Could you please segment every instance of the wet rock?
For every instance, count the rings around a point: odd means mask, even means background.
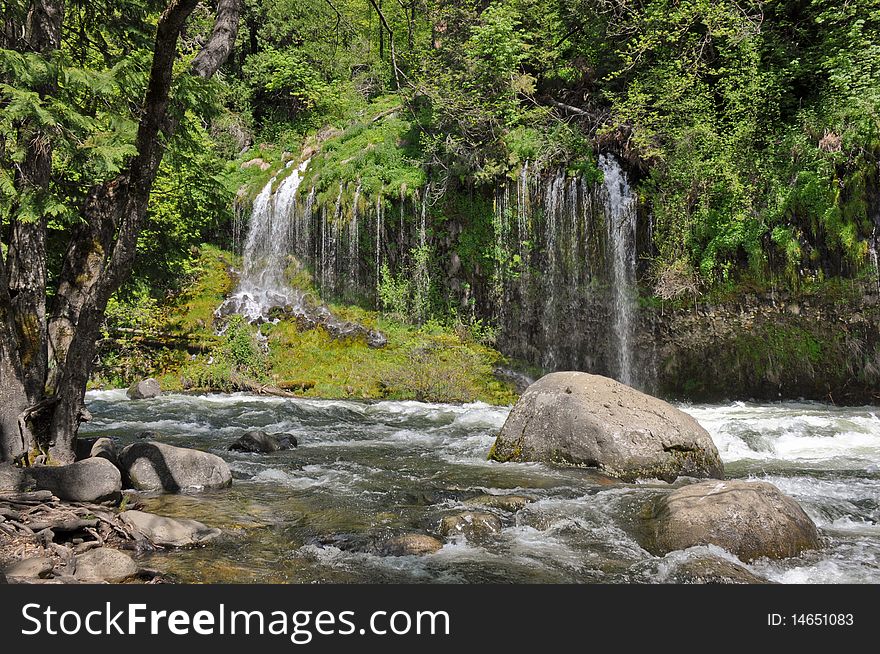
[[[118,550],[105,547],[101,547],[76,556],[76,567],[75,578],[81,581],[118,583],[126,580],[136,575],[138,571],[138,566],[130,556]]]
[[[35,557],[18,561],[7,566],[3,571],[7,578],[12,578],[35,579],[46,578],[50,576],[54,567],[54,563],[51,559],[44,557]]]
[[[440,525],[440,532],[445,538],[461,534],[468,538],[483,537],[500,533],[502,525],[499,519],[490,513],[474,512],[470,511],[444,517]]]
[[[670,482],[680,476],[723,478],[723,467],[717,450],[709,434],[690,416],[663,401],[607,378],[580,372],[559,372],[548,374],[530,386],[514,406],[490,453],[490,458],[499,461],[533,461],[600,468],[605,473],[626,481],[655,477]]]
[[[127,396],[133,400],[154,398],[161,395],[161,388],[157,380],[150,378],[134,383],[127,391]]]
[[[140,432],[135,437],[140,440],[156,440],[162,437],[158,432],[148,430]]]
[[[698,545],[717,545],[747,562],[761,557],[780,558],[795,556],[803,551],[820,547],[817,528],[796,501],[785,495],[774,486],[766,482],[732,480],[728,481],[707,481],[686,486],[671,492],[649,506],[650,516],[645,548],[658,555]]]
[[[321,548],[332,547],[347,552],[374,552],[375,548],[374,542],[368,537],[362,534],[352,533],[337,533],[333,534],[323,534],[313,537],[308,540],[308,544]]]
[[[523,496],[515,495],[497,495],[483,494],[465,501],[465,504],[469,506],[480,506],[499,509],[504,511],[513,512],[517,512],[534,500]]]
[[[681,584],[721,584],[742,585],[765,584],[770,582],[754,574],[746,568],[731,561],[718,557],[707,556],[687,560],[679,563],[666,579],[666,583]]]
[[[229,446],[228,450],[233,451],[257,453],[271,453],[283,450],[288,450],[297,446],[298,442],[295,436],[287,434],[269,434],[263,431],[258,430],[254,430],[246,433],[240,437]]]
[[[162,516],[135,510],[121,512],[120,517],[127,526],[140,534],[155,545],[173,547],[187,547],[204,544],[218,537],[222,532],[218,529],[208,527],[202,523],[191,519],[179,519]]]
[[[28,468],[25,473],[30,476],[37,489],[49,491],[61,500],[81,502],[118,502],[121,498],[122,479],[119,469],[112,463],[104,458],[90,458],[63,466],[41,466]]]
[[[6,491],[9,492],[25,492],[33,490],[36,488],[34,481],[20,468],[8,463],[0,464],[0,492]]]
[[[441,549],[443,545],[441,541],[431,536],[424,534],[412,533],[398,536],[386,541],[382,549],[384,554],[391,556],[425,555],[431,554]]]
[[[228,466],[222,458],[211,453],[154,442],[136,442],[125,447],[119,454],[119,462],[130,487],[140,490],[176,492],[186,489],[212,489],[228,487],[232,481],[232,476]]]

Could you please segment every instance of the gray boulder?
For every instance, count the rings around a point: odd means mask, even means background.
[[[489,456],[496,461],[532,461],[599,468],[606,474],[627,481],[654,478],[672,481],[681,476],[723,478],[723,467],[717,449],[708,433],[690,416],[663,401],[607,378],[580,372],[556,372],[545,376],[530,386],[517,402],[501,430]]]
[[[133,400],[154,398],[161,395],[161,388],[157,380],[153,378],[147,378],[147,379],[136,382],[128,389],[127,394],[129,398]]]
[[[75,559],[76,566],[75,579],[82,581],[119,583],[132,577],[138,572],[138,566],[130,556],[118,550],[105,547],[100,547],[79,555]]]
[[[658,555],[698,545],[718,545],[746,562],[763,557],[776,559],[795,556],[806,550],[820,548],[820,542],[817,527],[797,503],[768,482],[729,480],[725,481],[708,481],[685,486],[662,497],[651,505],[645,548]]]
[[[218,529],[208,527],[202,523],[189,519],[176,519],[134,510],[120,512],[120,517],[127,526],[144,537],[155,545],[171,547],[187,547],[204,544],[218,537],[222,532]]]
[[[118,454],[116,444],[113,439],[106,437],[102,437],[95,440],[89,451],[89,458],[103,458],[109,461],[115,465],[118,465]]]
[[[502,526],[500,520],[495,516],[489,513],[467,511],[457,514],[443,517],[440,526],[440,533],[446,537],[458,535],[463,535],[469,539],[480,538],[500,533]]]
[[[441,549],[443,545],[441,541],[429,535],[416,533],[405,534],[389,539],[384,545],[382,549],[383,553],[390,556],[425,555],[434,553]]]
[[[26,474],[30,476],[38,490],[47,490],[62,500],[80,502],[118,502],[121,498],[122,479],[119,469],[111,462],[103,458],[89,458],[65,466],[38,466],[26,469]]]
[[[130,487],[140,490],[172,492],[178,492],[185,489],[212,489],[228,487],[232,481],[231,471],[223,459],[211,453],[154,442],[136,442],[125,447],[119,454],[119,463]]]
[[[227,450],[234,451],[256,453],[271,453],[279,451],[292,449],[298,445],[296,437],[288,434],[269,434],[263,431],[258,430],[254,430],[246,433],[240,437],[229,446]]]

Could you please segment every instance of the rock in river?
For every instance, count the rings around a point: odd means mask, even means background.
[[[723,467],[717,449],[708,433],[690,416],[663,401],[605,377],[579,372],[556,372],[545,376],[530,386],[517,402],[507,419],[490,453],[490,458],[499,461],[532,461],[593,467],[625,481],[654,478],[672,481],[681,476],[723,478]]]
[[[119,454],[119,463],[131,487],[140,490],[178,492],[184,489],[211,489],[227,487],[231,484],[232,476],[228,466],[222,458],[211,453],[154,442],[136,442],[125,447]]]
[[[443,544],[437,539],[426,534],[412,533],[408,533],[392,538],[385,543],[382,549],[384,554],[392,556],[423,555],[435,553],[442,548]]]
[[[222,533],[219,529],[209,527],[195,520],[170,518],[135,510],[121,512],[120,517],[126,525],[156,545],[174,547],[185,547],[204,544],[212,540]]]
[[[227,448],[231,451],[235,451],[257,453],[271,453],[282,450],[289,450],[298,445],[296,437],[288,434],[269,434],[263,431],[257,430],[252,430],[241,436]]]
[[[128,397],[133,400],[154,398],[161,395],[161,388],[158,381],[153,378],[149,378],[135,383],[127,391]]]
[[[514,513],[525,507],[528,503],[533,502],[531,498],[518,495],[501,495],[483,494],[467,500],[464,503],[469,506],[480,506],[494,508]]]
[[[36,466],[25,470],[33,481],[37,489],[50,491],[58,498],[66,501],[87,502],[118,502],[121,498],[122,479],[119,469],[106,459],[97,457],[83,460],[65,466]]]
[[[708,481],[685,486],[664,496],[652,504],[647,539],[644,545],[652,553],[663,554],[697,545],[717,545],[747,562],[761,557],[782,558],[798,555],[802,551],[820,547],[818,532],[814,523],[794,500],[769,483],[757,481],[730,480],[726,481]]]

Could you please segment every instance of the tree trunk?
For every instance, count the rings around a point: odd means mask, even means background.
[[[132,272],[138,237],[146,215],[150,195],[167,143],[179,124],[168,112],[179,35],[199,0],[174,0],[169,3],[158,22],[150,76],[135,142],[137,153],[121,175],[92,189],[82,210],[83,222],[73,229],[48,322],[45,313],[45,222],[32,226],[36,235],[26,228],[10,247],[10,265],[0,269],[0,388],[0,461],[15,459],[29,443],[21,444],[34,432],[56,462],[67,463],[73,461],[76,435],[81,421],[88,419],[84,397],[108,300]],[[237,34],[240,0],[218,0],[213,34],[192,63],[191,74],[208,79],[228,58]],[[36,295],[21,292],[42,282],[42,315],[28,305]],[[37,333],[40,346],[34,354],[31,341],[21,336]],[[47,186],[51,171],[51,156],[43,166]],[[27,256],[11,257],[27,246]]]

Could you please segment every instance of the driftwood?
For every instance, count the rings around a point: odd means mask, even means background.
[[[269,384],[261,384],[234,373],[231,377],[231,381],[234,387],[238,390],[251,392],[262,395],[269,395],[290,398],[298,397],[295,393]],[[301,386],[302,389],[313,387],[313,382],[310,386],[306,386],[307,382]]]
[[[13,562],[36,557],[50,558],[55,564],[49,579],[28,579],[27,583],[75,583],[76,555],[101,547],[112,547],[137,550],[150,544],[138,542],[132,533],[115,513],[100,505],[63,502],[48,491],[28,492],[0,492],[0,569]],[[22,579],[14,583],[23,583]]]

